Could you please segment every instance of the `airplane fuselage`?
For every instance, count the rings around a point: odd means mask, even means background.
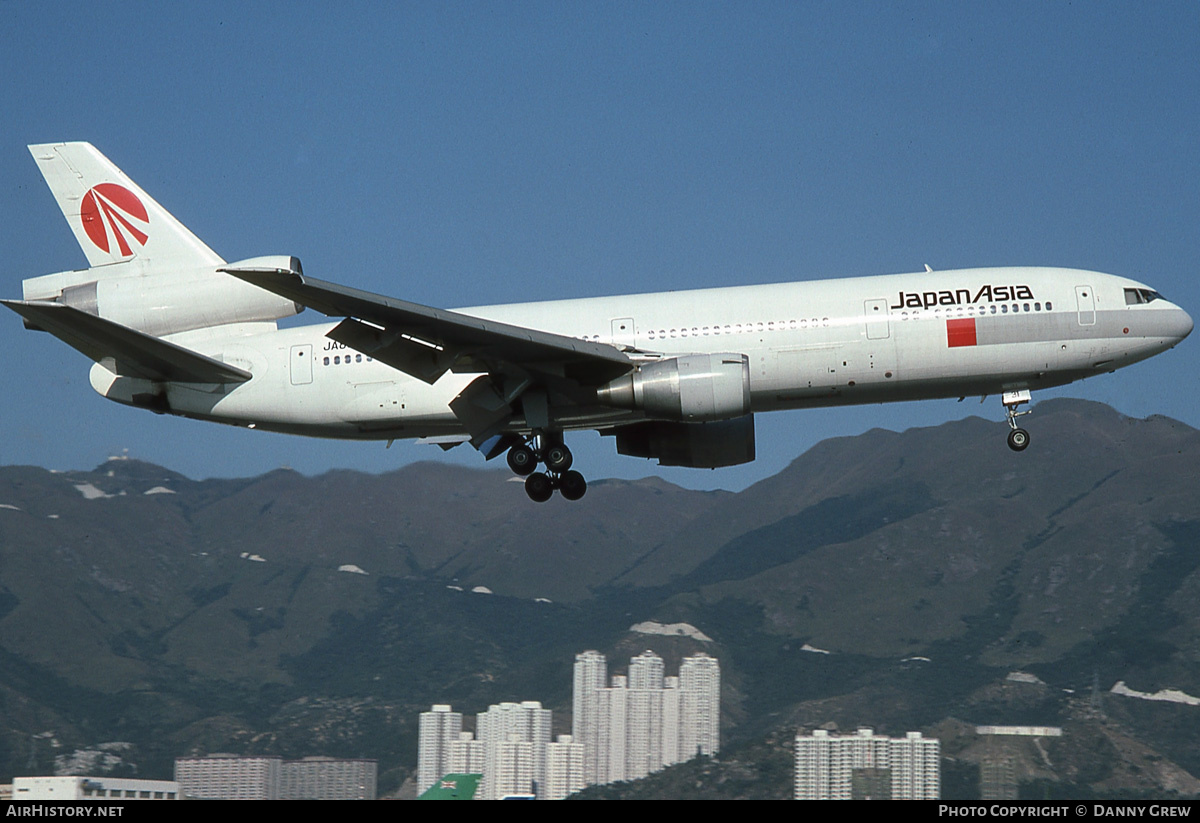
[[[999,395],[1009,423],[1008,446],[1016,452],[1029,447],[1030,435],[1016,423],[1033,391],[1116,370],[1173,347],[1192,331],[1192,318],[1145,284],[1098,272],[1053,268],[985,268],[540,302],[445,310],[306,276],[297,257],[276,255],[227,263],[89,143],[36,144],[29,148],[90,266],[23,280],[23,300],[0,300],[33,328],[49,332],[94,361],[89,380],[99,393],[115,401],[163,413],[308,436],[359,439],[419,438],[446,447],[467,441],[489,460],[502,454],[532,500],[581,499],[588,487],[564,439],[564,432],[590,429],[613,437],[617,452],[673,466],[716,469],[756,459],[756,412],[973,395]],[[278,322],[309,308],[338,322],[279,329]]]
[[[1154,294],[1147,285],[1116,276],[1080,270],[1041,268],[987,268],[463,308],[461,314],[623,347],[635,361],[649,362],[682,354],[739,352],[749,358],[752,412],[947,397],[988,395],[1056,386],[1125,366],[1170,348],[1191,330],[1191,318],[1162,298],[1130,303],[1127,291]],[[166,396],[168,411],[188,416],[311,436],[365,439],[415,438],[459,434],[463,429],[448,405],[478,374],[448,373],[431,386],[325,337],[336,323],[276,329],[247,324],[167,337],[253,374],[243,384],[169,384]],[[565,431],[644,419],[644,414],[599,405],[570,407],[554,420]],[[131,403],[146,390],[137,378],[115,377],[100,364],[93,368],[93,386],[111,399]]]

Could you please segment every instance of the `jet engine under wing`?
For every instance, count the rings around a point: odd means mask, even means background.
[[[253,376],[249,372],[158,338],[66,305],[54,302],[3,300],[3,304],[22,316],[33,327],[47,331],[116,374],[158,381],[212,384],[246,382]]]
[[[347,317],[327,336],[432,385],[447,371],[492,373],[520,378],[537,377],[552,383],[558,378],[583,385],[598,386],[630,371],[633,365],[627,356],[613,346],[465,315],[308,278],[296,269],[229,267],[220,270],[327,315]]]

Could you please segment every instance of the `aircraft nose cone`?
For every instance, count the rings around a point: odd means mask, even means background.
[[[1190,334],[1194,327],[1193,319],[1184,309],[1178,308],[1172,314],[1176,316],[1173,319],[1175,325],[1174,334],[1178,341],[1182,341]]]

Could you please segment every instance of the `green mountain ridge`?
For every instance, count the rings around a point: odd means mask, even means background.
[[[127,741],[119,768],[162,777],[176,755],[229,751],[379,757],[383,786],[399,786],[415,767],[417,713],[438,701],[470,713],[502,700],[536,699],[555,709],[557,731],[568,732],[572,656],[587,647],[604,650],[613,668],[647,647],[669,662],[701,649],[721,659],[727,751],[757,751],[768,738],[784,746],[798,727],[871,725],[892,733],[949,723],[1074,724],[1076,740],[1115,740],[1103,766],[1061,741],[1063,769],[1030,766],[1027,776],[1082,790],[1197,791],[1185,776],[1200,773],[1200,708],[1106,694],[1117,680],[1146,693],[1169,688],[1200,696],[1200,483],[1200,432],[1169,418],[1130,419],[1098,404],[1065,400],[1040,403],[1030,424],[1035,444],[1018,456],[1003,447],[1003,425],[976,418],[898,433],[879,429],[818,444],[780,473],[738,493],[691,491],[657,480],[594,482],[584,505],[531,506],[507,473],[420,462],[380,476],[342,470],[311,478],[283,469],[256,478],[197,480],[135,460],[111,460],[91,471],[51,472],[31,467],[0,467],[0,710],[8,721],[0,736],[0,777],[53,770],[55,757],[111,741]],[[630,633],[643,620],[692,623],[713,642]],[[728,784],[755,795],[744,778],[750,762],[733,758]],[[1037,675],[1044,685],[1005,680],[1014,669]],[[970,763],[973,741],[964,735],[960,747]]]

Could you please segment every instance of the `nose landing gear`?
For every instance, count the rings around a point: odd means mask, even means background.
[[[1030,441],[1030,436],[1027,431],[1017,426],[1016,419],[1020,416],[1030,414],[1031,410],[1018,411],[1018,406],[1031,402],[1031,393],[1027,390],[1012,392],[1005,392],[1002,397],[1002,402],[1006,410],[1007,420],[1011,429],[1007,438],[1008,447],[1016,452],[1024,451],[1028,446]]]
[[[565,499],[573,501],[583,497],[587,488],[586,480],[580,472],[571,470],[573,455],[562,440],[561,434],[549,435],[535,435],[526,443],[516,445],[509,449],[506,459],[510,468],[516,475],[525,477],[525,490],[530,499],[539,503],[548,501],[556,489]],[[546,468],[545,472],[536,471],[540,462]]]
[[[1010,432],[1007,438],[1008,446],[1014,451],[1023,451],[1029,445],[1029,435],[1027,431],[1021,428],[1014,428]]]

